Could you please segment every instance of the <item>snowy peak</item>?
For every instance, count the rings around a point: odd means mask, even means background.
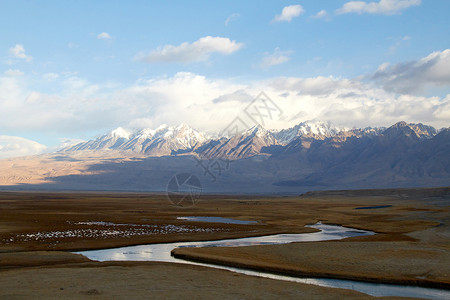
[[[145,129],[139,130],[132,135],[132,139],[136,139],[140,140],[145,139],[151,139],[155,135],[157,131],[149,128],[147,128]]]
[[[437,130],[433,127],[425,125],[420,123],[416,124],[411,124],[408,124],[415,132],[419,137],[423,137],[428,138],[435,136],[437,134]]]
[[[437,130],[433,127],[421,124],[421,123],[416,124],[412,123],[409,124],[403,121],[402,121],[395,124],[384,131],[383,134],[388,137],[393,137],[404,136],[415,139],[431,138],[437,134]]]
[[[97,139],[67,147],[60,151],[101,150],[117,150],[143,154],[150,156],[158,156],[177,155],[189,153],[198,155],[205,158],[221,156],[233,159],[239,159],[259,155],[266,155],[280,149],[285,146],[288,151],[294,152],[307,150],[313,145],[322,145],[338,148],[345,144],[350,139],[380,138],[389,143],[411,145],[418,141],[432,138],[437,135],[437,130],[433,127],[421,124],[409,124],[405,122],[399,122],[386,129],[382,127],[345,130],[334,126],[328,122],[312,121],[305,121],[291,128],[278,131],[269,131],[259,124],[241,133],[228,138],[212,139],[184,123],[177,126],[162,125],[155,129],[146,128],[132,132],[120,127]]]
[[[336,127],[332,126],[329,122],[315,121],[306,121],[294,126],[294,127],[288,129],[284,129],[274,134],[276,138],[281,144],[287,144],[299,137],[309,137],[322,138],[331,137],[337,135],[341,130]]]
[[[260,125],[257,125],[241,133],[231,137],[229,139],[225,138],[217,141],[213,141],[209,143],[197,151],[201,157],[207,158],[212,157],[225,157],[231,159],[241,159],[263,154],[263,149],[271,146],[278,145],[278,142],[272,133]]]
[[[182,124],[173,128],[174,127],[169,127],[163,138],[168,141],[173,143],[177,143],[183,148],[190,148],[194,147],[199,144],[202,144],[208,140],[203,134],[189,126],[185,124]]]
[[[118,128],[112,131],[111,130],[110,136],[113,137],[129,139],[131,135],[131,133],[121,127],[118,127]]]
[[[320,122],[303,122],[296,126],[297,131],[298,135],[302,136],[305,135],[311,136],[312,135],[331,136],[336,135],[340,130],[333,126],[328,122],[322,122],[318,121]]]
[[[63,149],[63,151],[94,150],[118,150],[131,151],[139,153],[145,153],[151,155],[169,155],[174,151],[185,150],[189,150],[204,143],[208,140],[203,134],[185,124],[182,124],[175,127],[170,127],[166,125],[162,125],[155,129],[147,128],[131,132],[120,127],[112,131],[108,134],[91,141],[79,144]]]
[[[255,137],[253,136],[263,137],[272,136],[273,134],[269,131],[263,127],[259,124],[258,124],[243,132],[242,135],[243,136],[250,136]]]
[[[365,127],[367,128],[358,129],[358,128],[347,131],[358,137],[371,136],[376,136],[381,134],[387,129],[384,127],[374,127],[376,128],[370,127]]]
[[[260,125],[259,124],[249,129],[240,135],[238,135],[232,138],[232,139],[236,139],[240,141],[246,141],[254,144],[258,144],[260,149],[261,146],[268,146],[278,144],[277,140],[273,134],[269,131]]]
[[[181,124],[175,127],[164,125],[154,129],[144,129],[135,134],[134,140],[126,144],[123,148],[124,149],[156,156],[166,155],[170,155],[175,152],[187,152],[191,151],[196,147],[205,143],[208,139],[201,133],[185,124]]]

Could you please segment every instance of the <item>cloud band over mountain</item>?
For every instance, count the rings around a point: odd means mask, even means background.
[[[113,89],[106,85],[92,83],[77,76],[60,74],[52,77],[52,84],[65,90],[61,94],[43,93],[27,88],[25,76],[10,76],[9,72],[0,78],[0,99],[2,106],[0,113],[0,126],[6,130],[17,132],[30,129],[57,133],[66,135],[88,131],[99,132],[122,125],[133,128],[154,127],[164,123],[173,124],[184,122],[204,131],[221,131],[257,95],[263,90],[283,111],[283,116],[270,123],[271,128],[285,128],[304,120],[318,119],[330,121],[335,124],[350,127],[385,126],[401,119],[411,122],[424,122],[437,127],[446,127],[450,118],[450,96],[440,97],[426,97],[415,91],[435,86],[450,86],[449,49],[439,52],[435,52],[419,60],[402,64],[381,67],[366,80],[351,79],[319,76],[307,78],[293,77],[277,77],[269,79],[245,81],[214,79],[188,72],[180,72],[171,77],[140,81],[128,87]]]

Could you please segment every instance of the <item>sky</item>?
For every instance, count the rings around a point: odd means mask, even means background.
[[[0,158],[49,152],[74,142],[91,139],[119,127],[135,129],[185,123],[199,130],[213,133],[225,128],[260,92],[264,92],[284,113],[266,125],[271,129],[287,128],[308,120],[326,121],[341,127],[389,126],[399,121],[428,124],[440,128],[450,125],[450,0],[382,0],[350,1],[346,0],[260,1],[146,1],[130,0],[88,1],[42,0],[38,1],[0,0]]]

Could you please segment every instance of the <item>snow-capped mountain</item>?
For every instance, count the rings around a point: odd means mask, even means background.
[[[437,130],[433,127],[421,124],[422,123],[416,124],[411,124],[413,123],[408,124],[405,122],[399,122],[387,129],[384,133],[385,136],[394,136],[400,134],[402,134],[412,139],[416,139],[431,138],[437,134]]]
[[[273,132],[274,136],[280,144],[288,144],[298,137],[308,137],[321,138],[321,139],[333,136],[337,134],[343,130],[331,125],[329,122],[323,122],[319,121],[315,122],[311,121],[307,121],[299,124],[291,128],[282,130],[277,132]]]
[[[197,151],[201,157],[207,158],[216,157],[224,157],[232,159],[239,159],[261,154],[261,150],[265,147],[269,147],[274,145],[278,145],[278,142],[273,134],[260,125],[256,125],[240,134],[238,134],[228,139],[222,139],[218,142],[209,144],[212,146],[206,148],[202,148]]]
[[[288,144],[281,144],[274,133],[258,125],[244,132],[228,138],[212,139],[184,124],[174,127],[165,125],[154,129],[143,129],[132,132],[119,128],[97,139],[67,148],[62,152],[27,158],[24,167],[18,167],[23,159],[0,161],[6,177],[0,177],[0,182],[9,189],[16,188],[18,184],[29,189],[33,182],[45,182],[36,186],[40,189],[118,190],[161,191],[167,188],[167,180],[179,172],[187,172],[198,176],[207,191],[216,192],[295,193],[318,189],[366,189],[396,187],[426,187],[447,186],[450,181],[450,128],[441,129],[438,133],[432,126],[399,122],[387,128],[364,128],[338,131],[334,126],[314,126],[303,123],[283,132],[284,142],[291,140]],[[215,158],[235,160],[232,164],[214,161]],[[54,170],[55,166],[61,166],[57,174]],[[204,161],[193,161],[193,157],[198,158]],[[28,159],[37,161],[31,165]],[[226,174],[220,174],[226,168]]]
[[[184,154],[196,155],[205,159],[220,157],[231,159],[241,159],[257,155],[297,153],[307,151],[312,151],[317,154],[314,158],[320,160],[320,156],[328,157],[331,150],[345,146],[350,148],[355,139],[370,139],[374,137],[379,137],[387,143],[395,144],[402,140],[408,140],[409,144],[419,140],[435,137],[438,131],[433,127],[421,124],[408,124],[404,122],[399,122],[389,128],[379,127],[373,128],[369,127],[361,129],[356,128],[348,130],[336,127],[326,122],[316,122],[306,121],[291,128],[278,131],[269,131],[259,125],[253,127],[244,132],[228,138],[213,139],[185,124],[174,126],[162,125],[155,129],[148,128],[130,132],[120,127],[103,136],[93,140],[65,148],[61,151],[97,150],[118,150],[144,154],[148,156],[166,156]]]
[[[84,142],[64,148],[63,151],[69,151],[92,150],[116,149],[118,149],[118,147],[127,141],[130,137],[130,133],[123,128],[119,127],[108,134],[100,137],[94,140],[91,140],[87,142]]]
[[[112,131],[108,134],[93,140],[63,149],[62,151],[97,150],[120,150],[129,151],[146,154],[150,156],[157,156],[170,155],[178,151],[192,151],[209,140],[201,133],[185,124],[181,125],[174,127],[163,125],[155,129],[151,129],[147,128],[131,133],[120,127]]]

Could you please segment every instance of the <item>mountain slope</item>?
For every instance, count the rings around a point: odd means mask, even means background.
[[[282,130],[277,132],[273,132],[274,136],[280,144],[287,144],[300,137],[324,138],[333,136],[339,133],[341,130],[333,126],[329,123],[323,122],[313,122],[307,121],[299,124],[291,128]]]
[[[335,138],[328,139],[311,147],[307,153],[308,160],[313,160],[321,159],[322,165],[306,176],[300,178],[283,181],[276,183],[282,185],[307,185],[312,184],[324,186],[330,186],[335,185],[345,187],[357,186],[363,188],[381,185],[385,187],[396,186],[411,186],[435,183],[445,185],[450,181],[450,135],[447,130],[443,130],[440,134],[434,135],[436,131],[421,124],[408,124],[404,122],[400,122],[387,129],[380,135],[347,138],[341,143],[335,144]]]
[[[217,143],[211,143],[211,147],[199,149],[199,156],[205,158],[213,158],[217,157],[231,159],[240,159],[262,154],[263,148],[279,144],[273,134],[259,125],[257,125],[240,134],[235,135],[229,139],[222,139]]]
[[[257,193],[284,193],[297,194],[312,190],[448,186],[450,182],[450,128],[443,129],[438,132],[433,128],[425,125],[400,122],[386,129],[372,128],[345,130],[325,136],[318,133],[299,135],[286,145],[277,142],[274,133],[257,126],[233,137],[213,140],[185,125],[175,127],[163,126],[154,130],[146,129],[130,133],[120,128],[98,139],[74,146],[65,151],[38,156],[1,160],[0,186],[6,189],[48,189],[156,191],[164,191],[171,176],[181,172],[187,172],[199,177],[204,192]],[[214,168],[211,161],[198,161],[202,159],[223,158],[234,159],[227,169]]]
[[[174,127],[163,125],[154,130],[150,129],[143,129],[130,134],[120,127],[108,134],[98,138],[95,140],[82,143],[61,150],[64,152],[84,150],[120,150],[146,154],[150,156],[157,156],[170,155],[177,152],[188,152],[192,151],[209,140],[203,134],[185,124]]]

